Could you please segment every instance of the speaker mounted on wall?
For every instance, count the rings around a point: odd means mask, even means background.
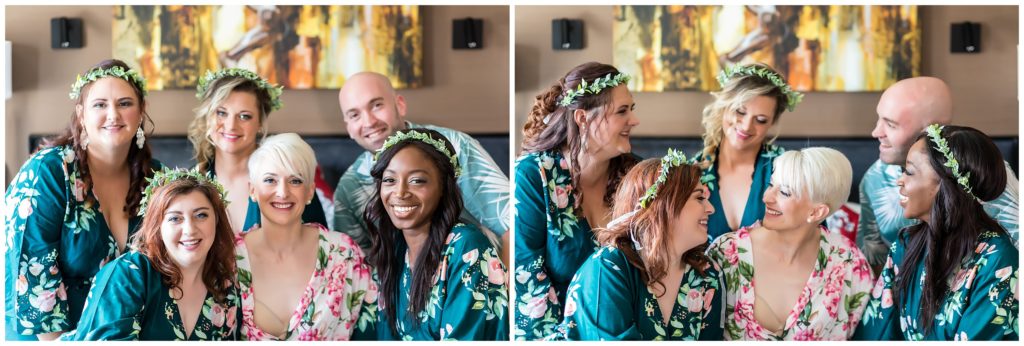
[[[583,21],[578,19],[572,19],[563,18],[552,20],[552,48],[556,50],[563,50],[574,49],[576,50],[583,49]]]
[[[476,18],[466,18],[464,19],[457,19],[453,20],[452,41],[453,49],[483,49],[482,39],[483,23],[482,19]]]
[[[51,19],[51,47],[54,49],[83,48],[84,29],[82,18],[75,18],[59,17]]]
[[[961,23],[954,23],[951,27],[951,53],[980,53],[981,49],[980,45],[981,29],[980,24],[975,22],[965,22]]]

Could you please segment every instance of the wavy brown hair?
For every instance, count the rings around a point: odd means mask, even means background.
[[[685,252],[681,258],[669,258],[669,222],[682,211],[694,190],[701,187],[700,180],[701,170],[697,165],[683,164],[669,170],[666,181],[659,189],[656,198],[646,207],[624,221],[616,223],[607,228],[595,230],[595,235],[600,245],[614,247],[622,251],[630,264],[639,269],[642,278],[649,287],[661,286],[662,292],[659,297],[665,294],[665,286],[659,281],[666,276],[670,266],[683,263],[687,264],[703,275],[709,260],[704,254],[707,244],[700,245]],[[636,210],[638,202],[654,183],[660,174],[661,164],[659,158],[651,158],[640,162],[630,170],[624,178],[616,195],[612,215],[616,218]],[[644,251],[639,251],[634,247],[633,236],[637,240]]]
[[[142,193],[146,185],[146,178],[152,177],[153,173],[151,165],[152,156],[150,142],[146,141],[141,149],[134,143],[130,143],[128,154],[126,159],[130,169],[130,184],[123,211],[129,215],[136,215],[142,198]],[[88,161],[88,151],[82,146],[84,130],[81,125],[81,118],[76,111],[72,111],[70,123],[62,133],[54,137],[45,139],[41,143],[38,149],[69,145],[75,154],[75,161],[85,187],[84,191],[92,191],[93,182]],[[147,130],[145,125],[148,121],[152,126],[152,121],[146,111],[146,105],[143,90],[144,86],[128,82],[135,94],[142,114],[142,129],[148,135],[152,132]],[[81,75],[86,75],[93,70],[110,68],[116,66],[129,70],[129,66],[122,61],[113,59],[103,61],[87,70]],[[75,102],[76,107],[82,105],[87,98],[92,85],[91,81],[84,86]],[[93,195],[86,193],[86,203],[94,205],[99,204]]]
[[[415,148],[430,159],[438,169],[442,196],[431,218],[427,238],[417,258],[410,259],[413,269],[410,286],[408,313],[416,317],[425,307],[431,291],[433,279],[443,256],[442,251],[451,229],[458,223],[463,207],[461,195],[455,176],[455,168],[447,156],[425,142],[414,139],[407,139],[394,144],[383,151],[371,170],[374,181],[375,190],[364,212],[364,219],[372,243],[368,257],[369,263],[378,271],[381,305],[392,332],[396,331],[398,294],[406,292],[399,292],[399,283],[402,273],[406,251],[408,247],[402,232],[392,222],[381,197],[381,186],[383,174],[396,154],[404,148],[409,147]],[[408,130],[426,134],[430,137],[443,143],[450,153],[456,153],[455,148],[444,136],[434,130],[424,129],[412,129]],[[414,323],[419,324],[419,319],[415,318]]]
[[[226,207],[217,188],[208,182],[202,182],[190,177],[177,179],[155,189],[139,230],[132,238],[132,248],[147,257],[157,271],[161,273],[163,283],[171,289],[181,290],[180,285],[182,278],[181,270],[169,256],[163,240],[161,227],[166,210],[176,198],[195,192],[201,193],[210,201],[216,221],[215,237],[204,262],[202,276],[204,285],[218,303],[224,303],[235,277],[235,258],[234,235],[227,218]]]
[[[914,282],[915,270],[902,270],[896,276],[893,294],[895,305],[900,307],[900,301],[906,298],[911,287],[921,287],[920,309],[918,313],[919,326],[928,334],[950,287],[948,280],[959,270],[963,260],[971,256],[975,249],[979,237],[985,230],[1006,234],[1006,230],[985,211],[981,203],[965,192],[950,169],[944,166],[946,159],[926,134],[920,134],[916,141],[926,141],[925,150],[931,166],[939,180],[939,187],[930,211],[930,220],[902,229],[899,235],[907,245],[905,255],[899,268],[917,268],[923,261],[925,270],[923,282]],[[1007,185],[1007,175],[1001,152],[988,136],[974,128],[946,125],[940,134],[947,142],[951,153],[959,164],[961,174],[969,174],[968,183],[976,197],[983,201],[990,201],[999,197]]]
[[[610,94],[611,88],[607,88],[596,94],[586,94],[576,97],[569,106],[562,106],[558,104],[567,91],[575,89],[582,81],[591,82],[597,78],[621,73],[613,66],[596,62],[588,62],[575,67],[546,90],[537,95],[529,113],[523,131],[523,152],[530,153],[549,151],[560,151],[568,149],[572,186],[580,186],[581,169],[578,162],[578,158],[583,149],[584,138],[581,129],[575,121],[573,115],[576,110],[580,109],[586,112],[586,122],[591,125],[605,121],[612,110],[609,106],[612,101]],[[627,153],[618,156],[610,160],[607,172],[608,181],[604,198],[606,205],[611,205],[615,191],[622,177],[637,161],[633,154]],[[583,200],[582,189],[572,189],[576,208]]]
[[[704,128],[702,155],[707,159],[701,162],[705,169],[714,162],[724,136],[724,131],[722,127],[722,120],[728,114],[734,112],[752,99],[758,96],[765,96],[775,99],[776,103],[772,125],[777,124],[786,108],[788,99],[781,89],[769,80],[755,75],[730,78],[721,91],[710,93],[714,98],[713,102],[707,105],[703,110],[701,122]],[[753,65],[772,72],[781,77],[782,75],[766,65],[760,64]],[[775,136],[766,142],[770,143],[774,141]]]
[[[232,92],[248,92],[256,96],[258,107],[258,120],[264,140],[267,133],[267,120],[272,110],[272,99],[269,93],[252,80],[237,76],[226,76],[215,80],[202,96],[200,105],[193,110],[195,115],[188,128],[188,139],[193,144],[194,152],[194,158],[197,162],[197,168],[201,171],[208,171],[215,155],[215,146],[211,136],[217,120],[215,112],[220,105],[229,97]],[[260,141],[258,139],[255,144],[259,145]]]

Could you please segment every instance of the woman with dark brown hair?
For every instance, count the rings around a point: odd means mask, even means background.
[[[715,211],[707,199],[708,189],[699,182],[701,168],[687,163],[682,152],[671,150],[664,158],[644,160],[635,166],[623,179],[615,199],[614,214],[616,218],[607,227],[595,231],[600,248],[585,261],[569,285],[563,321],[559,333],[569,340],[718,340],[722,339],[719,272],[705,256],[708,217]]]
[[[211,177],[197,171],[166,170],[156,174],[146,192],[140,215],[145,214],[140,231],[132,237],[132,251],[121,256],[102,269],[96,276],[77,329],[61,337],[66,340],[236,340],[237,313],[239,302],[234,283],[235,271],[233,233],[227,221],[224,189]]]
[[[152,177],[152,170],[161,166],[152,156],[146,137],[145,80],[122,61],[106,60],[91,68],[76,80],[69,95],[75,104],[70,123],[64,133],[45,143],[44,148],[31,156],[16,175],[6,193],[6,220],[5,310],[6,334],[8,339],[52,340],[64,332],[75,329],[94,276],[103,265],[119,256],[124,250],[128,239],[141,221],[137,214],[147,177]]]
[[[626,87],[629,77],[610,65],[591,62],[575,67],[548,89],[537,96],[524,128],[523,154],[516,162],[515,264],[515,278],[516,292],[514,338],[528,340],[543,338],[551,334],[562,320],[562,305],[569,282],[580,265],[596,248],[591,229],[605,226],[609,220],[613,194],[621,178],[638,160],[631,152],[630,131],[639,124],[632,96]]]

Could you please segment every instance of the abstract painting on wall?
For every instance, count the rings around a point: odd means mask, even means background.
[[[252,70],[276,84],[293,89],[336,89],[341,87],[346,77],[361,71],[374,71],[386,75],[398,89],[422,86],[422,25],[418,6],[175,6],[115,6],[113,25],[113,56],[141,70],[151,90],[193,88],[206,71],[227,67],[240,67]]]
[[[638,91],[715,90],[721,89],[715,77],[722,68],[736,64],[762,63],[771,66],[786,76],[795,89],[803,91],[880,91],[898,80],[919,75],[921,62],[921,29],[916,6],[691,6],[615,6],[613,26],[613,63],[617,68],[635,77],[629,82],[630,89]]]

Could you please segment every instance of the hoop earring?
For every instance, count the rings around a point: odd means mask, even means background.
[[[136,136],[136,144],[139,149],[143,149],[145,141],[146,140],[144,131],[142,127],[142,126],[141,122],[137,130]]]

